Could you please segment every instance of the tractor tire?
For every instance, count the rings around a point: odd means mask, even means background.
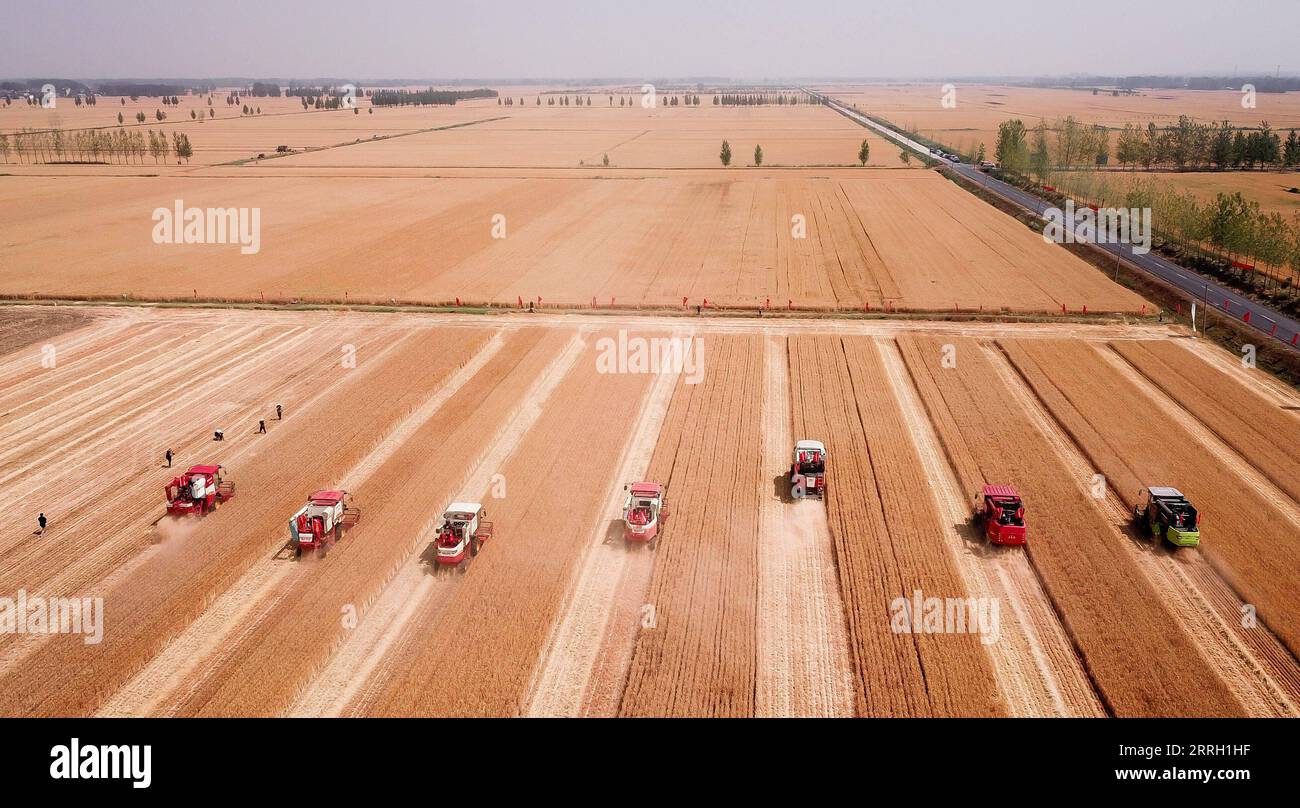
[[[479,551],[480,547],[480,542],[476,539],[472,539],[470,543],[470,556],[476,557]]]

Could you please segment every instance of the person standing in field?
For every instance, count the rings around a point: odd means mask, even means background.
[[[266,428],[264,419],[260,420],[259,421],[258,434],[266,434]]]
[[[168,448],[165,453],[166,466],[169,468],[172,466],[173,454],[172,449]]]
[[[282,420],[282,407],[279,403],[275,407],[276,412],[277,420]]]
[[[39,527],[37,535],[43,535],[46,530],[48,520],[43,512],[38,515],[38,525]]]

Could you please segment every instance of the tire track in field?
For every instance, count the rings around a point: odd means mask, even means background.
[[[1274,405],[1296,408],[1300,408],[1300,394],[1266,372],[1243,367],[1237,357],[1202,339],[1178,339],[1170,341],[1193,354],[1235,381],[1260,395]]]
[[[213,602],[101,708],[100,715],[141,715],[156,711],[167,712],[168,707],[182,703],[203,680],[196,672],[200,665],[213,669],[212,661],[223,647],[228,651],[241,646],[237,639],[254,631],[260,621],[242,621],[263,597],[273,593],[294,570],[292,565],[269,558],[282,544],[278,540],[265,552],[268,557],[257,563]],[[349,490],[359,485],[399,448],[402,441],[430,418],[502,348],[506,331],[500,329],[438,389],[375,444],[371,451],[341,477],[339,487]],[[279,599],[271,597],[256,614],[264,617]],[[233,632],[242,629],[242,633],[235,637]]]
[[[1094,499],[1095,506],[1123,537],[1120,544],[1164,603],[1171,604],[1170,610],[1229,691],[1252,716],[1288,715],[1287,700],[1277,683],[1236,639],[1211,607],[1209,599],[1185,576],[1180,576],[1172,567],[1182,562],[1172,555],[1155,551],[1145,551],[1136,546],[1127,530],[1132,516],[1112,487],[1107,485],[1106,497]],[[1081,490],[1088,491],[1088,483],[1096,472],[1089,460],[1023,378],[1004,349],[980,343],[981,350],[1027,416],[1054,448],[1056,456],[1072,470]]]
[[[101,525],[112,537],[92,544],[78,539],[78,545],[88,545],[70,561],[62,556],[51,558],[48,564],[52,569],[40,582],[41,587],[50,592],[79,592],[90,586],[94,592],[109,592],[123,579],[138,567],[168,549],[165,543],[150,544],[138,550],[142,536],[150,524],[162,522],[156,515],[156,489],[149,483],[149,505],[138,509],[134,516],[121,522],[103,521]],[[44,637],[28,637],[24,643],[0,643],[0,673],[7,671],[35,648]],[[284,417],[289,422],[331,391],[330,385],[313,385],[309,395],[297,401],[294,412]],[[220,458],[223,464],[237,463],[246,456],[255,455],[256,444],[249,442],[235,448],[233,452]],[[78,525],[85,521],[92,525],[104,517],[102,510],[90,509],[70,524]],[[210,442],[206,437],[177,446],[177,455],[184,454]],[[142,484],[118,490],[118,497],[137,496],[131,492],[147,489]],[[380,360],[400,343],[391,341],[371,358]],[[359,346],[368,347],[374,338],[356,339]],[[316,377],[308,377],[298,381],[310,384]],[[186,534],[171,537],[184,542]],[[71,523],[60,521],[60,531]],[[33,585],[25,581],[26,588],[31,589]]]
[[[645,478],[680,373],[661,373],[642,398],[636,421],[623,448],[617,472],[604,493],[606,519],[599,522],[587,539],[587,549],[576,570],[561,618],[555,624],[529,690],[525,715],[532,717],[574,717],[588,714],[593,676],[598,675],[598,658],[618,655],[623,664],[601,669],[617,672],[619,690],[633,651],[632,634],[626,634],[627,642],[619,642],[623,634],[610,625],[615,618],[630,625],[634,618],[618,605],[631,603],[634,608],[643,602],[653,562],[653,554],[626,547],[620,538],[610,541],[622,518],[622,485]],[[672,332],[673,338],[693,338],[679,330]]]
[[[1171,553],[1158,550],[1145,552],[1134,545],[1132,552],[1156,584],[1173,593],[1181,593],[1186,602],[1199,604],[1216,641],[1225,647],[1224,654],[1233,654],[1258,682],[1255,701],[1264,715],[1300,717],[1300,665],[1263,624],[1247,630],[1241,626],[1244,602],[1201,553]],[[1095,346],[1096,350],[1118,373],[1140,391],[1172,421],[1180,425],[1223,466],[1270,502],[1300,530],[1300,518],[1290,499],[1191,414],[1148,380],[1119,354],[1107,346]]]
[[[852,660],[836,568],[834,546],[823,502],[807,501],[785,502],[782,471],[790,461],[792,447],[789,368],[784,337],[772,337],[766,341],[766,371],[762,415],[765,470],[759,480],[762,511],[760,524],[758,578],[756,715],[762,717],[853,717],[854,711]],[[782,478],[780,482],[768,477],[773,471]]]
[[[1003,613],[998,641],[985,646],[992,659],[1000,687],[1011,714],[1018,717],[1069,716],[1105,717],[1105,712],[1072,645],[1022,549],[1010,548],[1006,553],[987,546],[972,551],[969,540],[978,533],[969,527],[970,509],[919,398],[895,342],[877,338],[877,348],[928,479],[937,512],[953,527],[946,537],[951,556],[971,597],[996,598],[1011,607],[1010,622]]]
[[[388,659],[388,652],[402,635],[413,617],[432,603],[449,601],[456,591],[459,578],[440,579],[431,573],[419,551],[435,538],[443,513],[435,503],[433,514],[412,541],[408,557],[382,587],[380,594],[370,603],[363,604],[359,624],[333,652],[325,667],[308,681],[287,711],[290,716],[341,716],[356,701],[377,669]],[[583,333],[575,334],[520,398],[520,404],[511,412],[460,481],[457,491],[447,502],[466,500],[483,502],[493,480],[540,417],[553,393],[572,369],[586,345]]]

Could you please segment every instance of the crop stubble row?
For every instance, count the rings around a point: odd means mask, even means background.
[[[1150,485],[1173,485],[1187,494],[1203,516],[1203,543],[1200,550],[1246,602],[1255,606],[1259,619],[1269,626],[1295,655],[1300,649],[1300,630],[1292,616],[1300,612],[1300,592],[1294,571],[1294,559],[1298,550],[1294,523],[1266,496],[1243,481],[1178,423],[1162,415],[1138,388],[1115,373],[1093,346],[1060,342],[1003,341],[1004,350],[1128,508],[1137,503],[1140,488]],[[1202,393],[1187,392],[1188,406],[1261,461],[1261,467],[1275,471],[1289,460],[1266,451],[1251,428],[1232,421]],[[1184,394],[1170,370],[1131,351],[1138,365],[1165,379],[1180,401]],[[1206,375],[1199,380],[1218,392],[1221,387],[1231,406],[1246,407],[1245,401],[1237,400],[1238,385]]]
[[[383,666],[385,677],[365,710],[368,714],[514,716],[526,710],[536,666],[540,663],[551,625],[558,619],[584,547],[580,537],[592,535],[602,523],[607,504],[602,499],[624,443],[628,440],[631,417],[651,378],[645,375],[597,373],[597,346],[590,343],[555,390],[542,413],[501,469],[507,492],[503,498],[486,500],[495,534],[469,568],[450,603],[428,603],[410,620],[402,637]]]
[[[755,711],[757,618],[758,488],[753,483],[763,471],[761,446],[753,440],[761,421],[764,345],[759,336],[709,338],[708,370],[699,385],[680,384],[670,406],[668,422],[650,466],[657,481],[666,481],[673,510],[660,538],[646,606],[619,712],[622,716],[753,716]]]
[[[1086,489],[1091,480],[1076,479],[1055,455],[1052,445],[1020,409],[975,340],[963,339],[946,343],[933,337],[905,336],[897,340],[954,469],[966,489],[974,491],[984,482],[1015,484],[1028,503],[1033,533],[1027,551],[1108,710],[1115,715],[1197,716],[1243,715],[1245,711],[1179,624],[1174,604],[1164,604],[1119,543],[1130,540],[1103,514]],[[956,366],[942,367],[945,343],[956,350]],[[1194,689],[1178,686],[1185,682],[1196,682]]]
[[[247,466],[241,478],[242,501],[205,519],[183,543],[155,555],[105,593],[104,638],[100,645],[85,645],[78,635],[53,636],[14,670],[0,678],[0,713],[8,715],[80,715],[92,712],[121,685],[248,568],[283,539],[285,521],[308,492],[335,478],[365,455],[375,435],[383,435],[421,393],[405,381],[430,373],[430,367],[451,367],[487,337],[485,331],[430,335],[424,339],[404,339],[384,356],[369,361],[360,355],[356,369],[338,371],[335,390],[303,414],[303,429],[277,431],[268,436],[260,452],[293,458],[293,462]]]
[[[919,494],[928,490],[916,452],[892,394],[874,342],[866,338],[798,337],[789,339],[794,421],[798,435],[832,435],[827,506],[855,666],[857,713],[870,716],[967,715],[1002,715],[1006,708],[996,684],[990,661],[975,633],[906,633],[893,630],[893,605],[897,598],[911,599],[917,589],[926,597],[965,598],[969,595],[944,546],[941,526],[930,498]]]

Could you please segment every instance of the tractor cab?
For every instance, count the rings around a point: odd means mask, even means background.
[[[1134,510],[1134,518],[1140,528],[1150,532],[1156,540],[1165,540],[1178,547],[1193,547],[1199,545],[1200,514],[1177,488],[1152,486],[1139,492],[1139,501]]]
[[[1025,521],[1025,509],[1022,501],[1015,488],[1009,485],[993,485],[985,484],[976,498],[975,520],[982,525],[986,539],[991,543],[1003,545],[1024,545],[1027,540],[1027,529]]]
[[[492,535],[492,524],[484,521],[486,514],[480,503],[455,502],[451,504],[443,516],[443,522],[439,529],[438,536],[435,542],[437,564],[445,566],[457,566],[463,569],[469,558],[477,555],[484,541]]]
[[[795,444],[790,475],[790,482],[792,489],[792,495],[796,498],[810,497],[820,499],[824,498],[826,487],[826,467],[827,453],[823,443],[815,440],[800,440]]]
[[[222,479],[223,466],[210,464],[192,466],[189,470],[175,477],[164,487],[167,504],[167,513],[173,516],[204,515],[218,508],[221,502],[234,496],[234,483]]]
[[[349,492],[341,490],[322,490],[312,493],[304,506],[289,520],[290,538],[288,544],[293,550],[295,558],[300,557],[304,549],[314,549],[321,557],[338,541],[342,539],[345,531],[359,521],[360,511],[352,506]]]
[[[660,526],[667,516],[667,511],[663,507],[665,488],[661,484],[645,481],[631,484],[627,487],[628,493],[623,509],[624,537],[627,542],[647,543],[651,549],[655,549]]]

